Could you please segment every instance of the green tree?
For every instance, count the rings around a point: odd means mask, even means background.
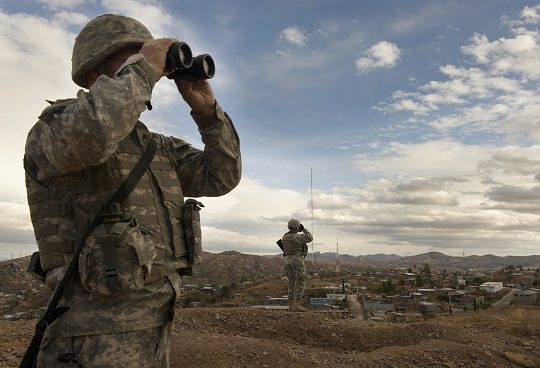
[[[224,285],[219,291],[219,297],[223,299],[227,299],[231,297],[231,287],[228,285]]]
[[[415,286],[418,287],[422,287],[424,285],[424,281],[423,277],[419,274],[417,274],[415,278]]]
[[[478,276],[475,277],[471,280],[473,285],[480,285],[484,283],[485,282],[483,278]]]
[[[420,273],[422,276],[424,283],[428,283],[431,287],[432,284],[431,279],[431,269],[429,265],[429,264],[426,263],[422,268]]]
[[[446,294],[441,294],[443,295],[439,295],[435,298],[440,302],[449,302],[449,296]]]
[[[381,287],[382,294],[383,293],[389,295],[395,293],[396,289],[396,287],[394,283],[393,284],[391,280],[389,280],[382,282]]]
[[[430,267],[429,264],[425,263],[421,270],[421,274],[426,277],[431,278],[431,274],[432,272]]]

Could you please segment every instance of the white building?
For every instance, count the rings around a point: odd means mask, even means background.
[[[481,291],[482,290],[491,293],[495,293],[503,289],[503,283],[501,282],[486,282],[482,284],[480,286]]]

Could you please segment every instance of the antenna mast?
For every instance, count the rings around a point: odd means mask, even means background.
[[[339,245],[337,237],[336,240],[336,273],[339,274],[340,272],[340,266],[339,249]]]
[[[310,199],[311,209],[311,231],[312,235],[314,234],[313,221],[313,179],[312,168],[310,168],[310,179],[311,195]],[[314,266],[314,242],[312,239],[311,246],[311,256],[312,266]]]

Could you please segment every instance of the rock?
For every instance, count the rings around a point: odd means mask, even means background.
[[[540,368],[540,359],[534,357],[519,353],[511,352],[504,352],[503,356],[509,361],[519,365],[522,367],[529,368]]]

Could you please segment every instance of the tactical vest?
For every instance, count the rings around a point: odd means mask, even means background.
[[[121,210],[131,212],[135,217],[142,235],[155,244],[156,257],[153,261],[155,272],[165,274],[170,271],[189,267],[200,262],[200,255],[196,255],[193,263],[187,262],[182,213],[184,199],[173,156],[159,136],[153,136],[142,123],[138,122],[130,135],[120,142],[117,149],[106,162],[100,165],[53,178],[46,184],[37,182],[27,175],[28,202],[36,239],[39,248],[42,268],[48,270],[68,263],[76,245],[78,223],[94,218],[108,199],[124,181],[139,159],[150,139],[156,139],[158,144],[157,151],[147,171],[125,201],[121,205]],[[86,214],[85,218],[75,214],[73,203]]]
[[[298,243],[295,239],[295,237],[296,233],[291,232],[288,232],[283,236],[282,240],[283,244],[284,252],[286,256],[291,256],[299,254],[302,254],[302,244]]]

